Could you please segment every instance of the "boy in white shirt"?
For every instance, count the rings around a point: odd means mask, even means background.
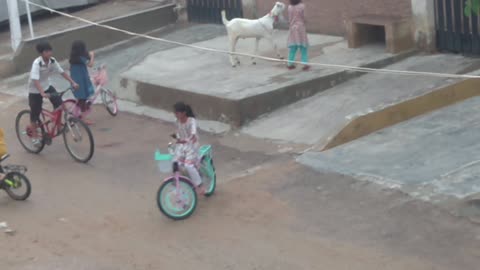
[[[61,67],[57,60],[52,57],[52,46],[47,42],[41,42],[36,46],[37,52],[41,55],[33,61],[28,85],[29,91],[29,104],[31,112],[30,118],[34,141],[34,143],[39,143],[37,131],[43,104],[43,98],[49,98],[55,110],[62,104],[62,99],[57,94],[57,90],[51,85],[50,74],[59,73],[71,84],[74,89],[78,89],[78,84],[72,80],[72,79]]]

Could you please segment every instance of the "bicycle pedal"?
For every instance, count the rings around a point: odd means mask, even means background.
[[[52,139],[50,138],[44,138],[43,140],[46,145],[50,146],[52,143]]]

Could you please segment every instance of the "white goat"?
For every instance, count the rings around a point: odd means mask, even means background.
[[[228,21],[226,17],[226,13],[224,10],[221,12],[223,23],[226,27],[229,39],[231,53],[235,52],[237,43],[239,39],[252,38],[256,39],[254,55],[258,55],[258,50],[260,39],[263,38],[267,39],[272,45],[278,57],[282,59],[277,47],[273,39],[274,22],[278,21],[279,16],[282,16],[283,12],[285,9],[285,4],[277,1],[271,12],[263,17],[256,20],[237,18]],[[230,56],[230,60],[233,67],[241,63],[238,57],[231,54]],[[254,56],[251,63],[256,64]]]

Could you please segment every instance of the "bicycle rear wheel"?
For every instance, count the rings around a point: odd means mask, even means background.
[[[179,182],[179,186],[177,190],[175,178],[172,178],[164,182],[160,187],[157,193],[157,204],[162,213],[169,218],[175,220],[182,220],[187,218],[192,215],[195,210],[197,203],[197,195],[194,187],[189,181],[182,177],[180,177]]]
[[[110,90],[106,88],[102,87],[101,89],[101,93],[102,101],[105,106],[107,110],[112,116],[116,116],[118,113],[118,106],[116,97],[114,93]]]
[[[82,163],[86,163],[93,157],[94,151],[94,141],[92,133],[89,127],[83,122],[77,118],[70,117],[66,122],[66,126],[63,135],[65,145],[68,152],[75,160]]]
[[[23,174],[19,172],[9,172],[5,177],[2,183],[3,187],[6,192],[12,199],[17,200],[26,200],[30,196],[31,192],[31,186],[30,182],[27,177]]]
[[[205,187],[205,196],[208,197],[212,196],[214,194],[216,186],[216,172],[215,167],[213,161],[213,159],[208,160],[203,160],[201,166],[200,170],[200,174],[202,179],[202,182]]]
[[[16,119],[15,126],[17,137],[19,141],[26,151],[36,154],[40,153],[43,149],[45,145],[45,141],[43,139],[45,136],[45,132],[43,127],[39,122],[39,127],[37,130],[38,142],[34,142],[35,138],[33,138],[33,131],[31,127],[30,114],[30,110],[23,110],[17,115]]]

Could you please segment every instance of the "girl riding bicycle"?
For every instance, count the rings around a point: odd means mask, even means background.
[[[197,193],[202,194],[206,193],[202,184],[202,180],[197,168],[197,165],[199,161],[199,139],[197,131],[197,123],[192,108],[188,105],[182,102],[179,102],[174,105],[174,112],[177,120],[176,123],[176,134],[172,135],[177,141],[174,157],[174,162],[184,166],[197,190]]]

